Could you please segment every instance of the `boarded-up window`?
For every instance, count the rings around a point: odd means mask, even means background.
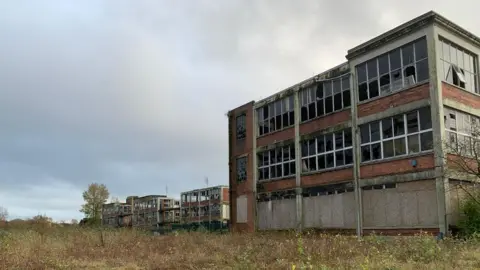
[[[246,223],[247,221],[247,199],[246,195],[242,195],[242,196],[237,197],[236,217],[236,222],[239,223]]]

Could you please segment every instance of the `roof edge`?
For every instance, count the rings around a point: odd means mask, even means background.
[[[433,11],[429,11],[390,30],[353,48],[347,51],[346,59],[350,60],[364,54],[367,52],[379,47],[383,44],[399,38],[424,27],[427,25],[436,23],[470,40],[478,46],[480,47],[480,38],[458,25],[449,20],[445,17]]]
[[[323,79],[320,77],[323,77],[327,75],[333,71],[340,70],[345,67],[347,71],[341,74],[343,75],[348,73],[348,69],[349,67],[348,62],[344,62],[340,64],[335,66],[315,75],[304,80],[291,86],[262,99],[255,102],[255,104],[254,108],[258,108],[265,105],[263,104],[265,103],[269,103],[273,100],[270,99],[276,100],[276,97],[282,97],[288,92],[298,90],[301,88],[307,87],[312,84]]]

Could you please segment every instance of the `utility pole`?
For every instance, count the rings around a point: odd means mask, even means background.
[[[211,206],[210,201],[211,195],[208,189],[209,188],[208,177],[205,177],[206,185],[207,188],[206,193],[208,196],[208,204],[209,220],[209,228],[208,228],[210,232],[211,226]]]

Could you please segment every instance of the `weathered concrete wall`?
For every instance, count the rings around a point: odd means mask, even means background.
[[[278,230],[283,229],[294,229],[296,225],[296,199],[286,199],[282,200],[276,200],[265,202],[257,202],[258,212],[257,210],[258,221],[257,225],[259,230],[267,230],[274,229]]]
[[[363,221],[365,228],[386,228],[409,227],[431,227],[438,226],[437,200],[436,195],[435,181],[431,180],[419,181],[402,183],[398,183],[396,188],[376,190],[363,190]]]
[[[223,204],[222,207],[222,218],[225,219],[230,219],[230,209],[229,205]]]
[[[321,196],[307,197],[303,198],[304,212],[304,220],[305,228],[355,228],[355,200],[353,191],[346,193]]]

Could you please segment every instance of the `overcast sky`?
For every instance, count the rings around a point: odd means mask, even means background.
[[[2,0],[0,4],[0,205],[8,209],[12,218],[46,214],[56,220],[81,219],[82,192],[92,181],[106,184],[112,195],[123,199],[128,195],[164,194],[167,184],[169,195],[178,195],[182,191],[205,186],[204,177],[208,175],[211,185],[228,184],[227,111],[252,100],[260,99],[345,61],[346,50],[432,9],[480,36],[478,13],[480,1],[375,1],[371,0],[299,1],[239,1],[130,1],[124,0],[96,1],[45,1]]]

